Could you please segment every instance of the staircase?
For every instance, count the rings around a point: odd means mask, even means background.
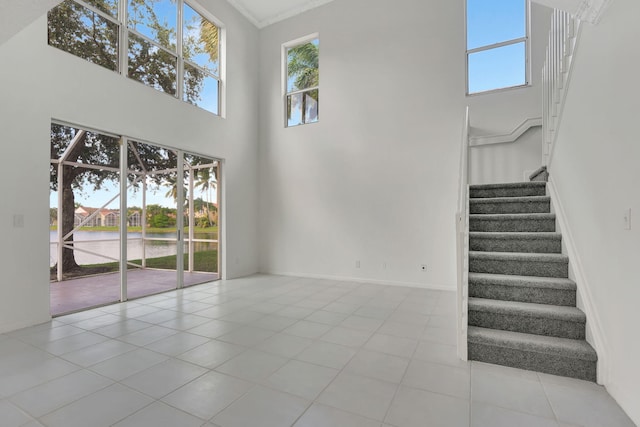
[[[585,341],[586,316],[576,306],[576,284],[568,278],[568,257],[561,254],[561,235],[555,230],[555,215],[550,212],[550,198],[546,196],[546,181],[507,184],[477,185],[470,186],[469,221],[469,254],[468,359],[592,381],[596,381],[597,352]]]

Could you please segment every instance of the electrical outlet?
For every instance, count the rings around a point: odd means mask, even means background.
[[[630,208],[626,210],[625,209],[623,216],[624,226],[624,230],[631,230],[631,208]]]
[[[387,269],[387,264],[388,263],[384,262],[382,264],[382,269],[385,270]]]
[[[420,270],[424,272],[428,271],[427,270],[427,266],[426,264],[422,264],[421,266],[420,264]]]
[[[361,264],[360,260],[356,260],[355,263],[355,268],[361,268]]]

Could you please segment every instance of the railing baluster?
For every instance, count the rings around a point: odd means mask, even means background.
[[[555,9],[551,18],[551,26],[546,54],[545,63],[542,70],[543,100],[543,155],[546,165],[549,165],[550,157],[555,139],[557,127],[559,123],[572,64],[580,22],[568,13]]]

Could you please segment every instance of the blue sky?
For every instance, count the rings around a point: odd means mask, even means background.
[[[526,0],[467,0],[467,49],[472,49],[519,38],[526,35]],[[525,61],[526,50],[524,42],[487,51],[471,54],[469,58],[469,89],[471,93],[487,90],[524,84],[526,76]]]
[[[107,182],[100,191],[86,191],[82,194],[75,191],[75,202],[88,207],[98,208],[102,206],[119,193],[119,188],[118,183],[113,182],[111,183]],[[146,199],[147,205],[156,204],[166,207],[175,208],[176,206],[174,200],[165,196],[168,189],[162,188],[156,191],[148,190]],[[129,207],[142,207],[142,196],[140,191],[136,192],[129,191],[127,203]],[[57,197],[57,192],[50,192],[50,207],[57,207],[58,203]],[[194,191],[194,197],[197,198],[207,199],[207,195],[203,193],[197,188]],[[107,206],[108,209],[119,209],[119,199],[117,199]],[[212,189],[210,196],[212,202],[217,201],[217,196],[216,189]]]

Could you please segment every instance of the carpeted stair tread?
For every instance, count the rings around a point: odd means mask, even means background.
[[[469,298],[468,303],[470,311],[480,311],[489,312],[494,314],[515,315],[525,317],[531,317],[551,319],[582,323],[586,323],[586,316],[582,311],[575,307],[560,306],[510,301],[506,301],[478,298]]]
[[[468,280],[470,297],[509,301],[525,302],[576,307],[576,283],[566,278],[541,277],[483,273],[469,273]]]
[[[556,218],[555,214],[549,213],[527,213],[525,214],[473,214],[469,215],[470,219],[483,220],[487,221],[496,220],[530,220],[551,219],[555,220]]]
[[[495,232],[473,231],[469,233],[470,251],[484,251],[495,252],[560,253],[562,237],[560,233],[552,232]]]
[[[538,181],[481,185],[471,185],[469,189],[468,306],[468,358],[473,360],[593,381],[597,379],[597,353],[586,341],[586,314],[576,307],[577,293],[576,283],[569,279],[569,258],[562,254],[562,235],[556,231],[556,215],[551,212],[551,201],[546,192],[547,171],[542,167],[531,176]]]
[[[478,273],[486,273],[512,275],[524,275],[542,277],[557,277],[568,278],[568,257],[562,254],[546,253],[499,252],[469,251],[469,272]]]
[[[468,326],[468,339],[469,343],[475,343],[486,344],[498,347],[514,349],[572,358],[581,360],[594,362],[597,361],[597,355],[595,351],[586,341],[529,334]]]
[[[556,218],[555,214],[547,213],[519,213],[515,214],[512,213],[508,214],[469,214],[469,231],[492,232],[556,232]]]
[[[479,185],[470,185],[470,197],[473,198],[513,197],[532,196],[542,196],[546,195],[546,182],[522,182],[518,183],[489,184]]]
[[[486,273],[469,273],[469,283],[484,285],[492,285],[490,284],[508,286],[547,289],[551,289],[575,291],[577,287],[575,282],[567,278],[542,277],[494,274]]]
[[[472,203],[482,204],[505,203],[525,203],[529,202],[550,201],[550,196],[516,196],[514,197],[509,197],[475,198],[469,198]]]
[[[546,196],[527,196],[523,197],[504,197],[470,198],[470,214],[515,213],[549,213],[550,209],[550,197]]]
[[[532,240],[541,240],[545,239],[561,241],[562,237],[561,233],[553,232],[485,232],[475,231],[469,233],[470,238],[491,239],[512,239],[514,238]]]

